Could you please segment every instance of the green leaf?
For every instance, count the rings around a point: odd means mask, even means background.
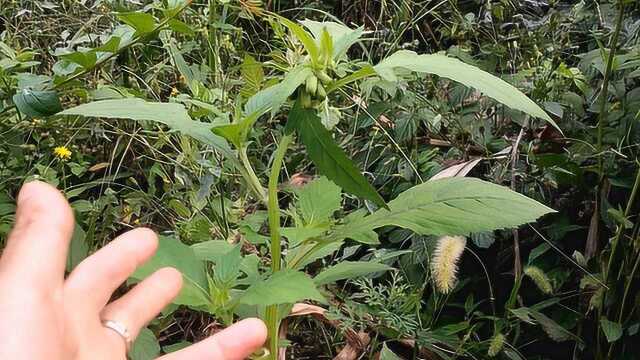
[[[614,322],[610,321],[603,317],[600,320],[600,325],[602,330],[606,337],[608,342],[611,343],[615,342],[620,339],[623,333],[623,329],[621,324]]]
[[[320,224],[325,223],[330,219],[332,219],[335,212],[341,209],[341,188],[334,183],[323,176],[309,183],[296,191],[298,198],[296,203],[296,207],[300,212],[306,224]]]
[[[291,248],[295,247],[301,243],[310,239],[318,237],[325,233],[329,229],[329,225],[325,225],[316,227],[315,226],[305,227],[286,227],[281,229],[282,235],[288,239],[288,243]]]
[[[236,123],[225,125],[216,126],[210,129],[213,133],[226,139],[233,144],[238,149],[242,148],[254,124],[262,113],[256,112],[243,118],[243,119]]]
[[[214,269],[214,275],[213,277],[216,284],[223,284],[231,287],[239,275],[242,261],[241,249],[241,245],[239,244],[234,246],[232,250],[225,254],[218,256],[214,261],[215,264]]]
[[[211,132],[211,124],[195,121],[191,119],[183,105],[176,103],[165,103],[147,102],[141,99],[135,98],[127,98],[125,99],[118,99],[97,101],[81,105],[61,112],[60,115],[77,115],[89,117],[98,117],[116,119],[130,119],[138,121],[151,121],[161,123],[166,125],[173,129],[215,148],[231,158],[235,158],[231,149],[225,140]]]
[[[245,55],[244,60],[240,67],[242,78],[244,83],[240,91],[240,93],[244,98],[248,98],[254,95],[261,90],[264,79],[264,71],[261,63],[257,61],[250,55]]]
[[[80,262],[86,258],[89,252],[89,247],[86,241],[86,234],[80,225],[76,224],[75,225],[73,233],[69,248],[69,251],[67,257],[66,270],[69,272],[73,270]]]
[[[21,113],[30,117],[46,117],[57,113],[63,109],[56,91],[50,90],[39,90],[23,89],[13,96],[13,101],[18,109]]]
[[[124,23],[134,28],[138,34],[144,34],[149,33],[154,31],[158,25],[155,19],[151,14],[139,12],[126,12],[117,14],[118,19]]]
[[[379,360],[402,360],[402,358],[401,358],[391,351],[387,346],[386,341],[383,345],[382,350],[381,349]]]
[[[300,40],[310,57],[313,64],[317,63],[319,56],[319,49],[317,44],[310,34],[301,26],[286,18],[278,16],[277,18],[292,32],[294,36]]]
[[[358,262],[344,261],[327,268],[322,271],[313,279],[317,286],[323,285],[346,279],[351,279],[363,276],[372,273],[394,269],[389,266],[375,262]]]
[[[540,312],[531,308],[523,307],[511,310],[512,313],[522,320],[528,323],[533,323],[533,320],[540,325],[547,335],[553,340],[557,342],[561,342],[569,340],[573,340],[582,343],[581,339],[560,325],[552,319]]]
[[[210,261],[214,262],[218,258],[228,253],[235,248],[233,245],[225,241],[221,240],[212,240],[195,244],[191,246],[197,258],[203,261]]]
[[[204,263],[197,258],[193,249],[172,237],[160,236],[158,249],[153,257],[145,263],[137,268],[131,278],[138,281],[142,280],[156,271],[165,267],[174,267],[182,273],[184,284],[180,294],[172,303],[191,306],[200,306],[208,304],[209,301],[207,295],[208,283],[204,268]]]
[[[308,67],[304,66],[298,66],[290,71],[281,82],[258,92],[249,99],[245,105],[244,114],[262,114],[270,110],[274,115],[290,95],[294,93],[297,88],[306,80],[308,76],[312,74],[312,70]]]
[[[78,51],[66,54],[60,56],[61,59],[77,64],[81,66],[86,69],[90,69],[94,67],[97,60],[97,56],[95,51],[89,51],[83,52]]]
[[[395,68],[402,68],[416,72],[433,74],[453,80],[474,88],[486,95],[507,106],[524,112],[532,116],[543,119],[559,129],[557,125],[543,109],[516,88],[503,80],[474,66],[466,64],[457,59],[440,54],[429,54],[419,55],[413,51],[401,50],[384,59],[374,67],[377,73],[386,80],[396,81]]]
[[[196,34],[194,29],[192,27],[185,23],[176,19],[171,19],[168,23],[169,27],[174,31],[184,34],[192,36]]]
[[[300,22],[311,32],[319,45],[322,41],[322,35],[323,31],[327,32],[332,41],[332,53],[334,61],[340,60],[351,46],[356,43],[363,34],[364,28],[360,27],[356,29],[352,29],[342,24],[334,22],[319,22],[308,19]]]
[[[143,328],[140,332],[136,338],[128,354],[129,358],[132,360],[151,360],[156,358],[160,353],[161,348],[157,339],[152,331],[147,328]]]
[[[381,209],[368,216],[364,216],[361,212],[349,215],[345,224],[335,228],[332,239],[337,240],[348,238],[358,241],[363,237],[370,237],[373,229],[389,225],[406,228],[423,235],[467,235],[473,232],[480,232],[512,227],[534,221],[541,216],[555,211],[544,205],[502,186],[472,178],[447,178],[427,182],[416,186],[404,192],[388,204],[389,210]]]
[[[320,172],[347,192],[371,201],[382,207],[386,206],[382,198],[340,147],[334,141],[329,131],[325,128],[314,110],[302,108],[298,102],[290,112],[287,126],[296,129],[302,141],[305,145],[308,155]]]
[[[306,274],[294,270],[286,269],[276,273],[266,280],[257,282],[247,289],[240,300],[243,303],[247,305],[259,305],[266,306],[280,304],[290,304],[304,300],[313,300],[325,302],[324,298],[318,291],[314,283]]]

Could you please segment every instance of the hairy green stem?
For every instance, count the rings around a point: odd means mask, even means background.
[[[279,177],[286,151],[293,138],[292,135],[284,135],[278,145],[271,168],[268,187],[268,216],[270,235],[270,243],[271,263],[272,275],[281,270],[281,248],[280,225],[280,210],[278,202],[278,191]],[[278,356],[278,334],[279,330],[278,305],[269,305],[266,310],[266,319],[269,336],[269,341],[270,359],[276,360]]]

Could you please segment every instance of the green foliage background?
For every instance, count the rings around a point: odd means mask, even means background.
[[[149,226],[162,233],[160,253],[132,276],[131,284],[166,264],[180,268],[187,280],[179,298],[142,333],[130,356],[140,360],[176,350],[241,317],[258,315],[282,319],[294,303],[306,301],[326,308],[325,321],[312,316],[288,318],[287,358],[333,358],[361,332],[370,338],[357,349],[362,358],[399,359],[635,359],[640,326],[640,227],[638,221],[640,86],[640,9],[635,1],[301,1],[211,0],[118,1],[114,0],[54,1],[0,0],[0,238],[3,242],[12,224],[16,191],[24,181],[37,178],[58,186],[69,198],[77,218],[68,269],[121,232],[137,226]],[[443,294],[435,287],[430,270],[438,235],[467,235],[454,292]],[[274,211],[283,241],[283,270],[272,275]],[[69,148],[71,156],[55,155],[57,146]],[[283,168],[274,167],[280,153]]]

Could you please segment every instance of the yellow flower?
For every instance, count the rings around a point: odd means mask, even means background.
[[[71,150],[65,146],[60,146],[54,148],[53,152],[56,157],[62,160],[68,160],[70,159],[72,154]]]
[[[466,238],[458,236],[444,236],[438,240],[432,260],[431,264],[432,272],[435,284],[438,290],[445,294],[450,292],[454,287],[456,282],[457,264],[466,246]]]
[[[171,90],[171,96],[175,97],[176,96],[180,93],[179,92],[177,88],[173,87]]]

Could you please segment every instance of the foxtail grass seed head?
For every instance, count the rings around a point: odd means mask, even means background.
[[[503,349],[505,340],[505,336],[501,333],[497,333],[491,340],[491,342],[488,351],[488,356],[490,357],[494,357]]]
[[[466,238],[458,236],[444,236],[439,239],[431,262],[431,268],[434,281],[437,288],[440,292],[447,294],[454,288],[457,280],[456,276],[458,267],[458,262],[466,246]]]
[[[527,266],[523,270],[526,276],[528,276],[544,294],[550,294],[554,291],[551,283],[549,279],[545,273],[539,268],[535,266]]]

